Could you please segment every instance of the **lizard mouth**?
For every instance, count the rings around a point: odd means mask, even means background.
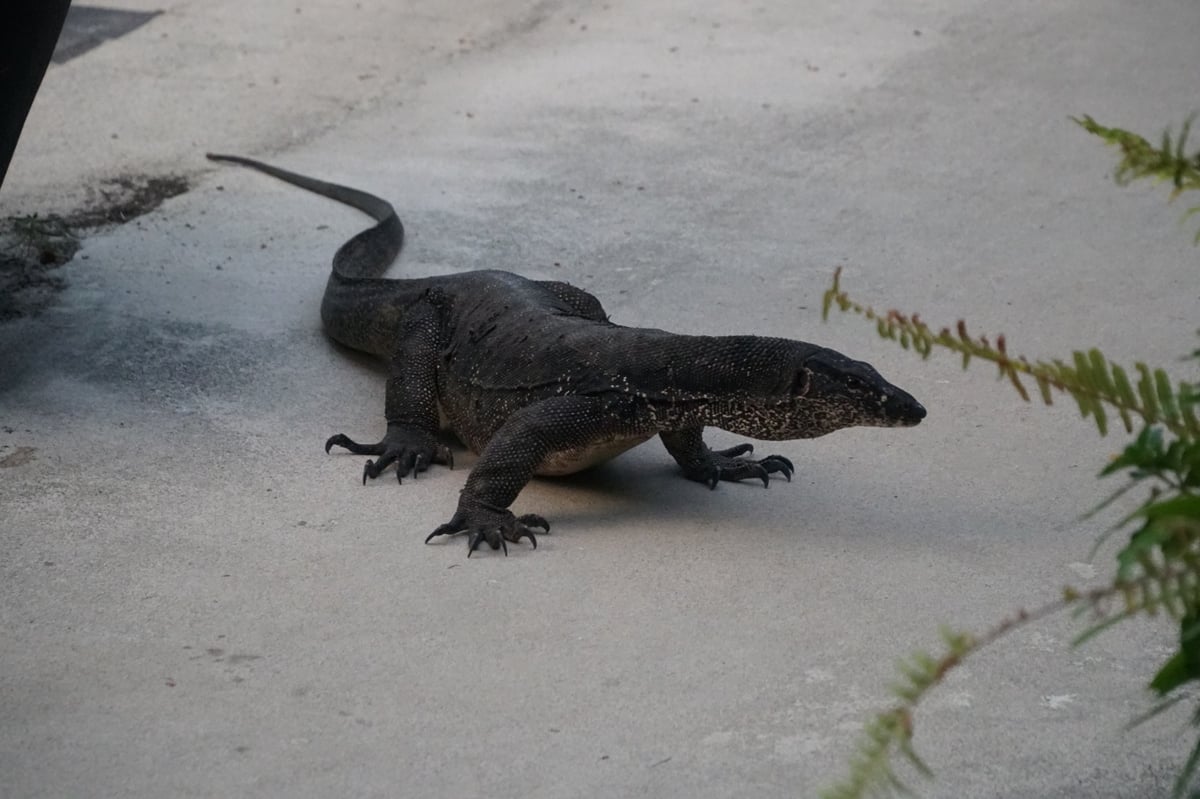
[[[895,426],[910,427],[919,424],[927,415],[926,409],[910,395],[902,392],[890,396],[885,400],[883,408],[886,418]]]

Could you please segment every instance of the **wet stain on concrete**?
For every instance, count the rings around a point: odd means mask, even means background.
[[[247,333],[226,327],[181,321],[110,318],[111,328],[92,337],[87,357],[67,360],[76,374],[89,382],[119,389],[132,389],[141,399],[178,401],[200,396],[235,396],[244,387],[258,378],[263,360],[275,348],[269,341],[249,340]]]

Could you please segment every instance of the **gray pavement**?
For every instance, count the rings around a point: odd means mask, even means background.
[[[858,299],[1009,334],[1010,347],[1040,358],[1099,343],[1113,358],[1176,364],[1197,324],[1196,251],[1161,187],[1113,188],[1113,156],[1066,119],[1074,113],[1154,133],[1200,104],[1196,88],[1200,9],[1194,2],[715,2],[267,2],[135,0],[120,8],[164,12],[129,34],[49,70],[0,199],[0,215],[72,211],[96,200],[96,187],[125,175],[184,174],[194,188],[135,221],[88,237],[51,308],[0,326],[0,796],[283,796],[694,797],[809,796],[842,774],[863,720],[885,704],[897,657],[935,642],[939,623],[978,630],[1071,584],[1096,586],[1110,572],[1110,552],[1086,560],[1098,528],[1076,518],[1109,489],[1091,478],[1121,439],[1099,440],[1070,406],[1026,407],[984,370],[965,375],[945,356],[924,365],[847,317],[819,323],[820,298],[836,265]],[[931,415],[915,430],[859,430],[767,447],[800,466],[792,484],[700,486],[683,481],[656,442],[582,476],[532,483],[515,505],[555,523],[538,549],[466,559],[464,542],[420,543],[450,513],[473,456],[414,481],[359,484],[362,458],[320,451],[331,432],[370,438],[381,430],[382,371],[325,341],[316,311],[332,251],[366,221],[354,212],[249,172],[205,163],[204,150],[241,152],[387,196],[411,234],[396,273],[417,274],[495,267],[572,281],[600,296],[616,322],[701,333],[753,332],[814,340],[866,359],[925,403]],[[1148,704],[1142,684],[1171,649],[1171,626],[1126,625],[1078,650],[1068,645],[1079,624],[1061,617],[1023,630],[954,673],[918,714],[916,744],[940,778],[921,788],[934,797],[1140,797],[1164,795],[1193,738],[1183,713],[1127,733],[1121,727]]]

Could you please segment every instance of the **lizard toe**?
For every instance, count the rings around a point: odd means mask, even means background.
[[[332,436],[325,442],[325,452],[328,454],[333,446],[339,446],[355,454],[382,455],[384,450],[383,442],[372,444],[361,444],[340,433]]]
[[[537,536],[533,528],[538,528],[547,533],[551,527],[543,516],[535,514],[525,514],[518,518],[507,509],[486,504],[464,495],[456,512],[450,521],[438,527],[424,540],[428,543],[437,536],[467,533],[468,558],[485,543],[493,550],[501,550],[508,556],[508,543],[517,543],[527,539],[534,550],[538,547]]]
[[[508,554],[506,539],[498,529],[490,527],[476,527],[471,532],[468,541],[468,559],[475,550],[476,550],[480,543],[486,541],[493,550],[502,549],[506,558]]]
[[[390,465],[395,464],[397,481],[403,484],[403,478],[411,474],[415,477],[418,473],[427,471],[430,465],[436,463],[453,466],[453,458],[450,449],[439,442],[433,433],[412,425],[390,423],[383,439],[375,444],[362,444],[354,441],[343,434],[336,434],[326,441],[326,452],[336,445],[354,453],[378,456],[365,462],[363,472],[363,483],[380,475]]]
[[[439,526],[425,538],[426,545],[431,542],[435,537],[446,535],[454,535],[463,532],[465,529],[464,521],[459,514],[455,514],[455,516],[448,522]]]
[[[759,464],[765,468],[768,472],[773,473],[777,472],[781,474],[790,482],[795,469],[791,461],[783,456],[771,455],[759,461]]]
[[[550,530],[550,526],[547,520],[543,517],[537,514],[526,514],[517,518],[517,522],[522,525],[530,527],[534,526],[539,527],[547,534]]]
[[[411,473],[415,479],[417,471],[417,464],[422,454],[413,450],[402,450],[396,459],[398,479]]]
[[[533,549],[537,548],[538,544],[536,536],[526,520],[530,515],[514,519],[511,527],[502,528],[502,538],[513,543],[518,543],[524,538],[528,539]],[[542,518],[539,524],[535,523],[536,526],[545,525],[542,530],[548,530],[548,524]]]
[[[363,480],[364,486],[368,478],[373,479],[379,476],[388,466],[397,461],[402,451],[387,449],[375,460],[367,460],[364,465]],[[398,479],[402,478],[403,473],[398,467],[397,472]]]
[[[685,465],[685,475],[691,479],[705,484],[711,489],[715,489],[721,481],[736,482],[749,479],[761,480],[764,486],[770,488],[770,475],[778,473],[790,482],[794,469],[792,462],[783,456],[771,455],[757,461],[743,456],[752,451],[751,445],[743,444],[723,450],[710,450]]]
[[[722,472],[720,467],[714,464],[707,477],[703,480],[708,486],[710,490],[715,490],[722,478]]]

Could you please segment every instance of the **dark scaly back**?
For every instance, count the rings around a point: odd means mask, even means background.
[[[371,216],[377,224],[355,235],[339,247],[333,258],[331,275],[323,297],[321,309],[322,320],[329,335],[342,344],[367,352],[386,354],[386,332],[381,329],[394,319],[380,319],[383,305],[401,293],[407,281],[379,279],[402,249],[404,237],[403,226],[392,205],[383,199],[363,191],[313,178],[240,156],[208,153],[208,160],[232,163],[252,168],[288,183],[350,206]]]

